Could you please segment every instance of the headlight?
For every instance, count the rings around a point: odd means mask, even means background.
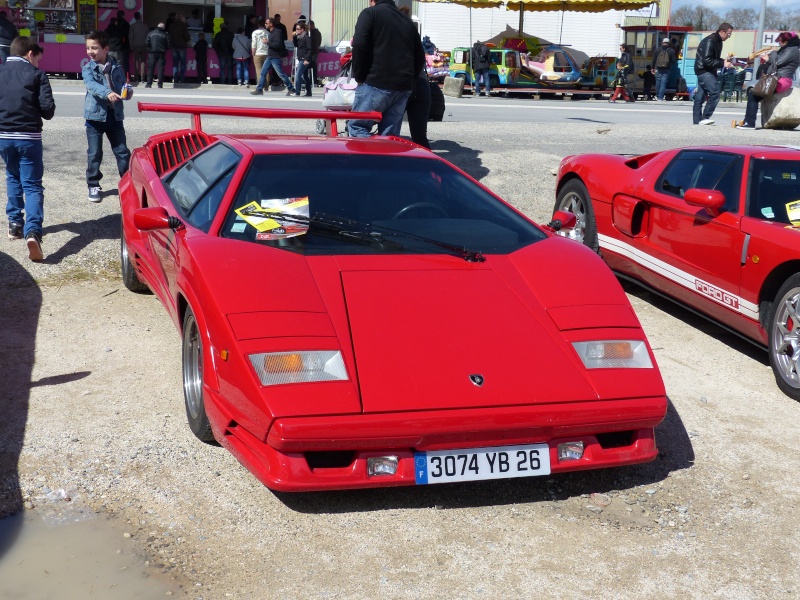
[[[644,341],[630,340],[602,340],[599,341],[573,342],[573,346],[587,369],[612,368],[653,368],[652,363]]]
[[[300,351],[298,352],[283,352],[252,354],[248,357],[255,370],[262,385],[266,386],[291,383],[301,383],[337,380],[349,380],[340,351]]]

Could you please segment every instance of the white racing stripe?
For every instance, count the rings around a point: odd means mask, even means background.
[[[684,288],[713,301],[753,320],[758,320],[758,306],[742,298],[731,291],[722,289],[666,262],[656,258],[624,242],[606,235],[598,234],[599,245],[603,249],[624,257],[634,262],[644,268],[679,285]]]

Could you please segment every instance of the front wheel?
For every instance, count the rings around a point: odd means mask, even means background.
[[[203,378],[204,357],[203,350],[203,339],[199,326],[190,306],[185,313],[183,324],[182,347],[182,364],[185,405],[188,422],[191,430],[197,438],[204,442],[214,442],[214,436],[204,407]]]
[[[128,290],[139,293],[149,291],[148,286],[140,281],[133,265],[130,259],[128,246],[125,237],[124,224],[121,229],[120,242],[120,267],[123,283]]]
[[[769,322],[769,354],[770,362],[778,387],[788,396],[796,400],[800,400],[800,375],[799,371],[800,355],[800,317],[797,312],[800,305],[800,274],[796,274],[788,279],[779,290],[772,306]]]
[[[580,180],[574,179],[567,182],[559,192],[553,212],[560,210],[567,211],[575,215],[577,221],[575,227],[567,236],[587,246],[595,252],[599,251],[596,222],[589,194],[584,184]]]

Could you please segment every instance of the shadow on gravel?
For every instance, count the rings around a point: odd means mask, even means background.
[[[654,307],[719,341],[736,351],[741,353],[769,368],[769,358],[767,350],[731,332],[726,329],[678,304],[625,279],[619,279],[625,292],[634,296],[650,304]]]
[[[479,181],[489,174],[489,169],[484,166],[480,158],[481,151],[466,147],[452,141],[446,140],[430,140],[431,150],[441,157],[454,164],[475,179]]]
[[[64,231],[68,231],[75,234],[65,245],[51,253],[45,255],[43,264],[58,264],[66,257],[77,254],[87,247],[91,242],[100,239],[108,239],[115,240],[120,238],[120,214],[110,214],[97,219],[80,222],[71,222],[43,227],[45,235]]]
[[[31,378],[34,362],[36,336],[42,301],[42,292],[25,268],[7,254],[0,252],[0,273],[9,274],[11,281],[22,284],[15,288],[0,287],[0,330],[3,336],[3,342],[0,346],[0,426],[0,520],[22,510],[22,497],[19,479],[18,464],[27,424]],[[6,521],[0,531],[0,560],[14,542],[22,525],[22,519]]]
[[[298,494],[272,492],[287,508],[301,513],[326,514],[417,508],[429,508],[454,509],[485,506],[563,501],[586,494],[624,491],[639,486],[652,485],[667,478],[670,473],[691,467],[694,463],[694,454],[689,436],[673,404],[668,402],[667,415],[655,432],[659,450],[658,458],[650,463],[618,468],[566,473],[544,477],[465,483],[349,491]]]

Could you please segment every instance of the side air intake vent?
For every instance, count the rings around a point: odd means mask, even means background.
[[[159,175],[184,162],[192,156],[210,144],[212,140],[206,133],[196,130],[188,130],[181,132],[174,132],[163,138],[152,140],[149,144],[154,167]]]

